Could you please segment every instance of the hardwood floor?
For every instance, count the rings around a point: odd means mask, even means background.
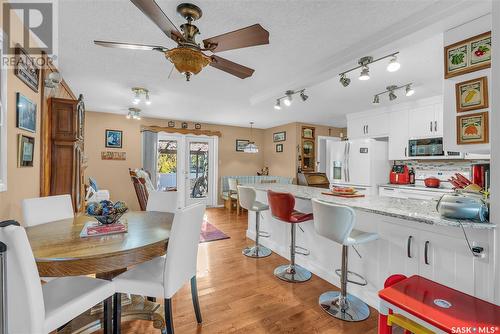
[[[175,331],[180,334],[245,333],[298,333],[305,334],[314,333],[377,334],[377,312],[372,308],[369,320],[357,323],[348,323],[334,319],[320,309],[317,302],[319,295],[326,291],[339,289],[314,275],[310,281],[298,284],[286,283],[274,277],[273,271],[276,266],[286,263],[287,260],[275,254],[263,259],[254,259],[243,256],[240,251],[253,241],[246,239],[247,217],[245,213],[239,216],[219,208],[207,210],[209,221],[231,237],[229,239],[200,244],[198,259],[198,284],[203,322],[199,327],[196,322],[188,283],[174,296],[173,301]],[[148,321],[131,321],[122,325],[122,333],[159,333]]]

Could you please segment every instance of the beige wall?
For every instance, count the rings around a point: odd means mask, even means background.
[[[87,160],[86,177],[91,176],[95,178],[101,188],[110,190],[112,200],[125,200],[132,209],[138,209],[138,202],[128,172],[128,168],[136,168],[141,166],[141,138],[140,129],[141,125],[167,126],[168,120],[144,118],[140,121],[128,120],[122,115],[97,112],[87,112],[86,117],[85,140],[85,153]],[[250,139],[250,129],[239,127],[208,124],[202,124],[202,129],[222,132],[219,142],[219,176],[236,175],[254,175],[263,167],[264,157],[262,150],[256,154],[250,154],[235,151],[235,139]],[[123,149],[113,149],[105,148],[104,139],[106,129],[123,130]],[[117,161],[101,160],[101,152],[105,150],[127,152],[127,161]],[[253,129],[253,139],[260,148],[263,143],[263,130]],[[188,122],[188,128],[194,129],[193,123]],[[180,121],[176,121],[176,126],[180,127]]]

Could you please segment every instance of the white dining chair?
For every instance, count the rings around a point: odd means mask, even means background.
[[[72,218],[74,217],[74,213],[71,196],[68,194],[64,195],[61,195],[26,199],[22,200],[23,221],[25,226],[34,226],[50,222]]]
[[[174,334],[172,307],[172,298],[179,289],[189,280],[191,281],[191,295],[197,321],[200,325],[202,321],[198,298],[196,277],[197,257],[199,238],[205,210],[205,204],[195,204],[176,211],[172,225],[166,255],[138,265],[118,276],[113,279],[116,289],[114,300],[114,333],[120,334],[120,317],[121,293],[125,293],[152,297],[163,296],[165,308],[166,334]]]
[[[40,279],[34,257],[24,228],[11,221],[0,223],[0,241],[6,245],[5,260],[6,265],[4,275],[6,286],[6,299],[7,327],[7,334],[46,334],[55,330],[104,300],[104,318],[103,325],[105,334],[110,334],[112,329],[111,309],[112,305],[112,297],[115,291],[113,282],[109,281],[85,277],[69,277],[59,278],[42,285]]]
[[[177,202],[178,198],[177,191],[150,191],[148,199],[146,209],[146,211],[153,211],[174,213],[178,208],[178,204]]]

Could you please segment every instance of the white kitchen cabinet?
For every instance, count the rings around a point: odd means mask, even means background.
[[[389,160],[403,160],[408,159],[408,151],[409,129],[409,110],[403,110],[401,111],[396,111],[389,113],[389,131],[388,150],[388,154]]]
[[[367,116],[366,115],[353,117],[348,117],[348,136],[350,139],[361,138],[378,138],[388,136],[389,132],[389,113],[385,112],[381,113],[377,113],[373,115]]]
[[[409,138],[419,138],[442,137],[442,131],[443,113],[441,104],[431,104],[433,105],[424,106],[420,107],[410,110],[409,117]]]

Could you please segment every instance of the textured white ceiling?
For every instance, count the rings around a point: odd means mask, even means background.
[[[242,80],[210,67],[206,68],[189,82],[185,82],[180,75],[169,76],[172,66],[160,53],[102,48],[92,44],[93,39],[162,45],[173,48],[173,43],[128,0],[60,0],[59,5],[59,66],[66,80],[77,94],[84,93],[88,110],[119,113],[125,114],[131,103],[131,86],[142,86],[151,90],[152,106],[141,106],[145,116],[235,125],[248,125],[248,121],[255,121],[257,127],[265,128],[293,121],[304,121],[321,124],[340,125],[345,123],[345,114],[370,108],[373,94],[381,91],[389,84],[401,84],[411,81],[415,82],[417,91],[414,98],[435,95],[441,93],[442,63],[442,26],[435,26],[436,19],[446,13],[446,17],[465,9],[470,1],[404,0],[287,1],[281,0],[234,0],[194,1],[203,9],[203,17],[195,23],[201,31],[199,40],[253,24],[259,23],[270,32],[270,45],[223,52],[219,55],[255,69],[253,77]],[[388,51],[401,50],[401,70],[393,74],[388,73],[382,63],[371,66],[372,80],[360,83],[355,77],[348,88],[341,87],[335,74],[354,65],[359,56],[370,54],[377,57]],[[298,101],[290,108],[277,112],[273,110],[274,100],[286,89],[293,89],[306,87],[310,99],[305,103]],[[180,1],[157,0],[159,4],[177,26],[185,21],[174,11]],[[416,31],[427,28],[419,40],[404,39]]]

